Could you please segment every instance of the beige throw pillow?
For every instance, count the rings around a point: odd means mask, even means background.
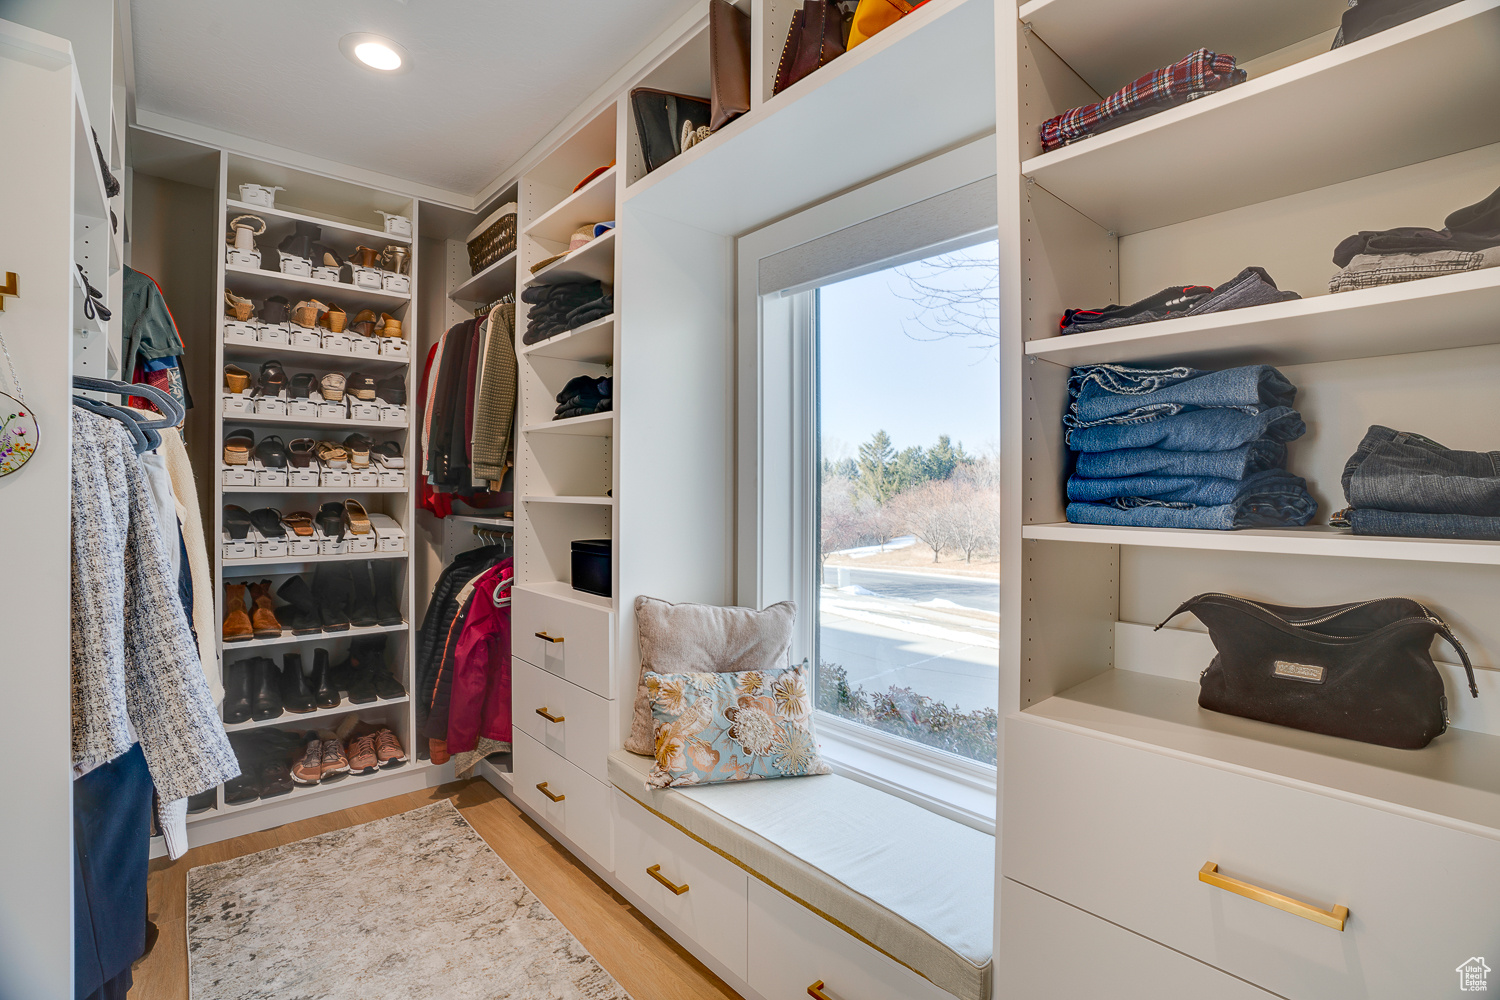
[[[640,595],[635,602],[641,662],[641,671],[630,734],[624,748],[639,755],[654,756],[653,717],[645,680],[645,673],[727,673],[784,668],[790,664],[790,647],[796,615],[795,602],[780,602],[761,611],[740,607],[719,607],[696,604],[674,604]]]

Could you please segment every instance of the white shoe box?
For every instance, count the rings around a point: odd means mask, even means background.
[[[257,397],[255,401],[255,413],[259,416],[289,416],[289,406],[286,400],[274,397]]]
[[[288,415],[313,420],[319,419],[320,413],[320,404],[309,399],[295,399],[288,401]]]
[[[322,335],[322,349],[329,352],[342,353],[349,353],[351,340],[348,334],[325,331]]]
[[[384,552],[401,552],[406,550],[406,535],[403,528],[392,518],[388,515],[378,514],[371,514],[371,521],[377,538],[377,551]]]
[[[323,337],[314,329],[293,326],[290,338],[290,346],[304,350],[323,350]]]
[[[223,403],[223,415],[228,416],[247,416],[254,412],[253,400],[247,392],[238,394],[228,394],[222,397]]]
[[[222,485],[226,487],[239,486],[247,486],[252,487],[256,485],[255,472],[247,466],[223,466],[222,471]]]
[[[350,401],[350,417],[355,420],[372,421],[380,421],[382,408],[378,402]]]
[[[406,405],[388,404],[381,404],[380,409],[379,419],[381,422],[402,423],[407,420],[407,409]]]
[[[258,342],[263,345],[278,346],[290,346],[291,338],[289,324],[267,324],[258,327]]]
[[[409,356],[407,341],[400,337],[380,337],[380,355],[388,357],[405,358]]]
[[[379,290],[382,286],[382,273],[379,269],[361,267],[351,264],[349,266],[352,272],[352,283],[355,287],[368,289]]]
[[[226,318],[224,322],[224,339],[226,343],[239,344],[252,344],[258,342],[258,326],[250,321],[240,321]]]
[[[344,551],[348,554],[359,554],[372,553],[376,551],[376,537],[373,530],[362,535],[346,534]]]
[[[324,402],[319,405],[319,418],[325,420],[340,420],[345,418],[346,412],[345,402]]]
[[[314,279],[336,284],[340,282],[340,268],[336,266],[332,266],[321,265],[313,268],[311,275]]]
[[[253,250],[242,250],[231,247],[226,247],[226,265],[233,267],[256,269],[260,269],[262,262],[259,251]]]
[[[232,539],[228,531],[222,532],[223,558],[227,560],[240,560],[254,558],[257,552],[257,547],[260,537],[257,531],[251,526],[245,539]]]
[[[345,554],[347,550],[347,542],[338,538],[326,536],[320,530],[317,534],[318,553],[322,555],[338,555]]]
[[[321,485],[321,474],[318,469],[316,463],[310,468],[294,468],[288,472],[288,486],[297,487],[316,488]]]
[[[356,356],[378,356],[380,352],[380,341],[384,338],[364,337],[354,337],[351,341],[350,352]]]
[[[351,488],[376,488],[380,486],[379,473],[371,469],[364,469],[351,473]]]
[[[410,276],[389,272],[382,272],[382,286],[384,290],[400,294],[410,294]]]
[[[279,266],[281,273],[294,276],[305,277],[312,277],[312,264],[310,259],[295,256],[283,251],[278,251],[280,258]]]
[[[351,484],[351,476],[349,471],[324,468],[320,476],[322,488],[349,488]]]
[[[288,485],[288,474],[286,470],[278,470],[261,468],[255,472],[255,485],[259,487],[284,487]]]
[[[315,537],[310,537],[291,535],[288,541],[288,555],[296,557],[319,555],[319,540]]]
[[[384,470],[379,472],[379,485],[382,487],[389,487],[404,488],[406,483],[404,470]]]
[[[257,554],[259,558],[286,557],[289,553],[287,540],[284,536],[280,538],[264,538],[257,544]]]

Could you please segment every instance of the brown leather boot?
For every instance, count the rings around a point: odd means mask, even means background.
[[[282,628],[273,611],[272,586],[270,579],[249,585],[252,607],[250,615],[254,638],[275,638],[281,636]]]
[[[249,640],[254,636],[250,617],[246,610],[247,604],[246,586],[242,584],[225,584],[225,617],[222,628],[222,637],[224,642],[231,642]]]

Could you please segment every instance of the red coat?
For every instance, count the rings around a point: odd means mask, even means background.
[[[497,608],[494,600],[497,589],[513,577],[513,562],[508,557],[481,575],[476,583],[469,614],[459,639],[453,669],[446,749],[453,754],[475,749],[479,736],[505,743],[512,742],[511,687],[511,623],[509,602]],[[503,599],[509,597],[507,588],[501,591]]]

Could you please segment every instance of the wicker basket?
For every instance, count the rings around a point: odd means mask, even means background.
[[[471,237],[467,243],[472,273],[476,273],[515,250],[517,235],[517,217],[515,204],[510,204],[502,207],[501,212],[480,231]]]

